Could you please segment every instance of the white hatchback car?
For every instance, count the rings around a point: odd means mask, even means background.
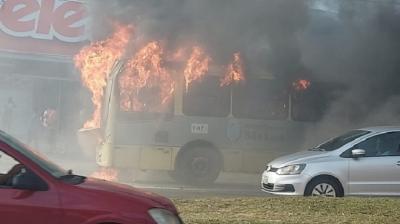
[[[269,163],[266,169],[262,175],[262,190],[270,193],[282,195],[293,195],[316,196],[339,197],[347,195],[366,195],[389,196],[400,196],[400,127],[372,127],[356,130],[354,130],[332,139],[309,150],[278,158]]]

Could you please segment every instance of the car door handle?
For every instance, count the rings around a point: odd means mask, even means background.
[[[395,164],[398,166],[400,166],[400,161],[399,161]]]

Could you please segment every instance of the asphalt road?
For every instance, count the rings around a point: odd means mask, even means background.
[[[261,174],[249,174],[227,173],[222,173],[217,180],[216,183],[209,186],[202,187],[181,185],[173,181],[166,172],[140,172],[137,176],[135,181],[132,181],[125,183],[144,190],[154,192],[170,198],[188,198],[211,197],[229,197],[252,196],[270,196],[260,190],[260,178]],[[72,169],[75,173],[87,176],[98,170],[98,168],[94,161],[73,158],[66,156],[54,155],[49,158],[65,169]]]
[[[254,197],[270,196],[267,193],[261,192],[260,188],[252,185],[226,184],[215,184],[212,186],[204,187],[182,186],[177,185],[173,184],[165,184],[159,183],[155,184],[151,183],[133,183],[133,187],[134,186],[138,188],[157,193],[164,196],[171,198],[181,198],[183,199],[207,197]]]

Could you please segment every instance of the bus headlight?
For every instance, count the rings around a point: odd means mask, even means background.
[[[294,165],[289,165],[278,169],[276,173],[279,175],[295,175],[299,174],[305,169],[306,165],[307,164],[298,164]]]
[[[182,223],[179,218],[176,215],[169,211],[164,209],[159,209],[155,208],[157,209],[151,209],[148,211],[150,215],[154,220],[157,224],[182,224]]]

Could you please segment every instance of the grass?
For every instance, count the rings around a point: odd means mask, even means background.
[[[188,224],[253,224],[276,223],[341,223],[355,223],[370,224],[400,223],[400,200],[395,198],[340,198],[336,199],[314,198],[290,197],[268,197],[264,198],[218,198],[196,199],[176,199],[174,201],[179,210],[184,221]]]

